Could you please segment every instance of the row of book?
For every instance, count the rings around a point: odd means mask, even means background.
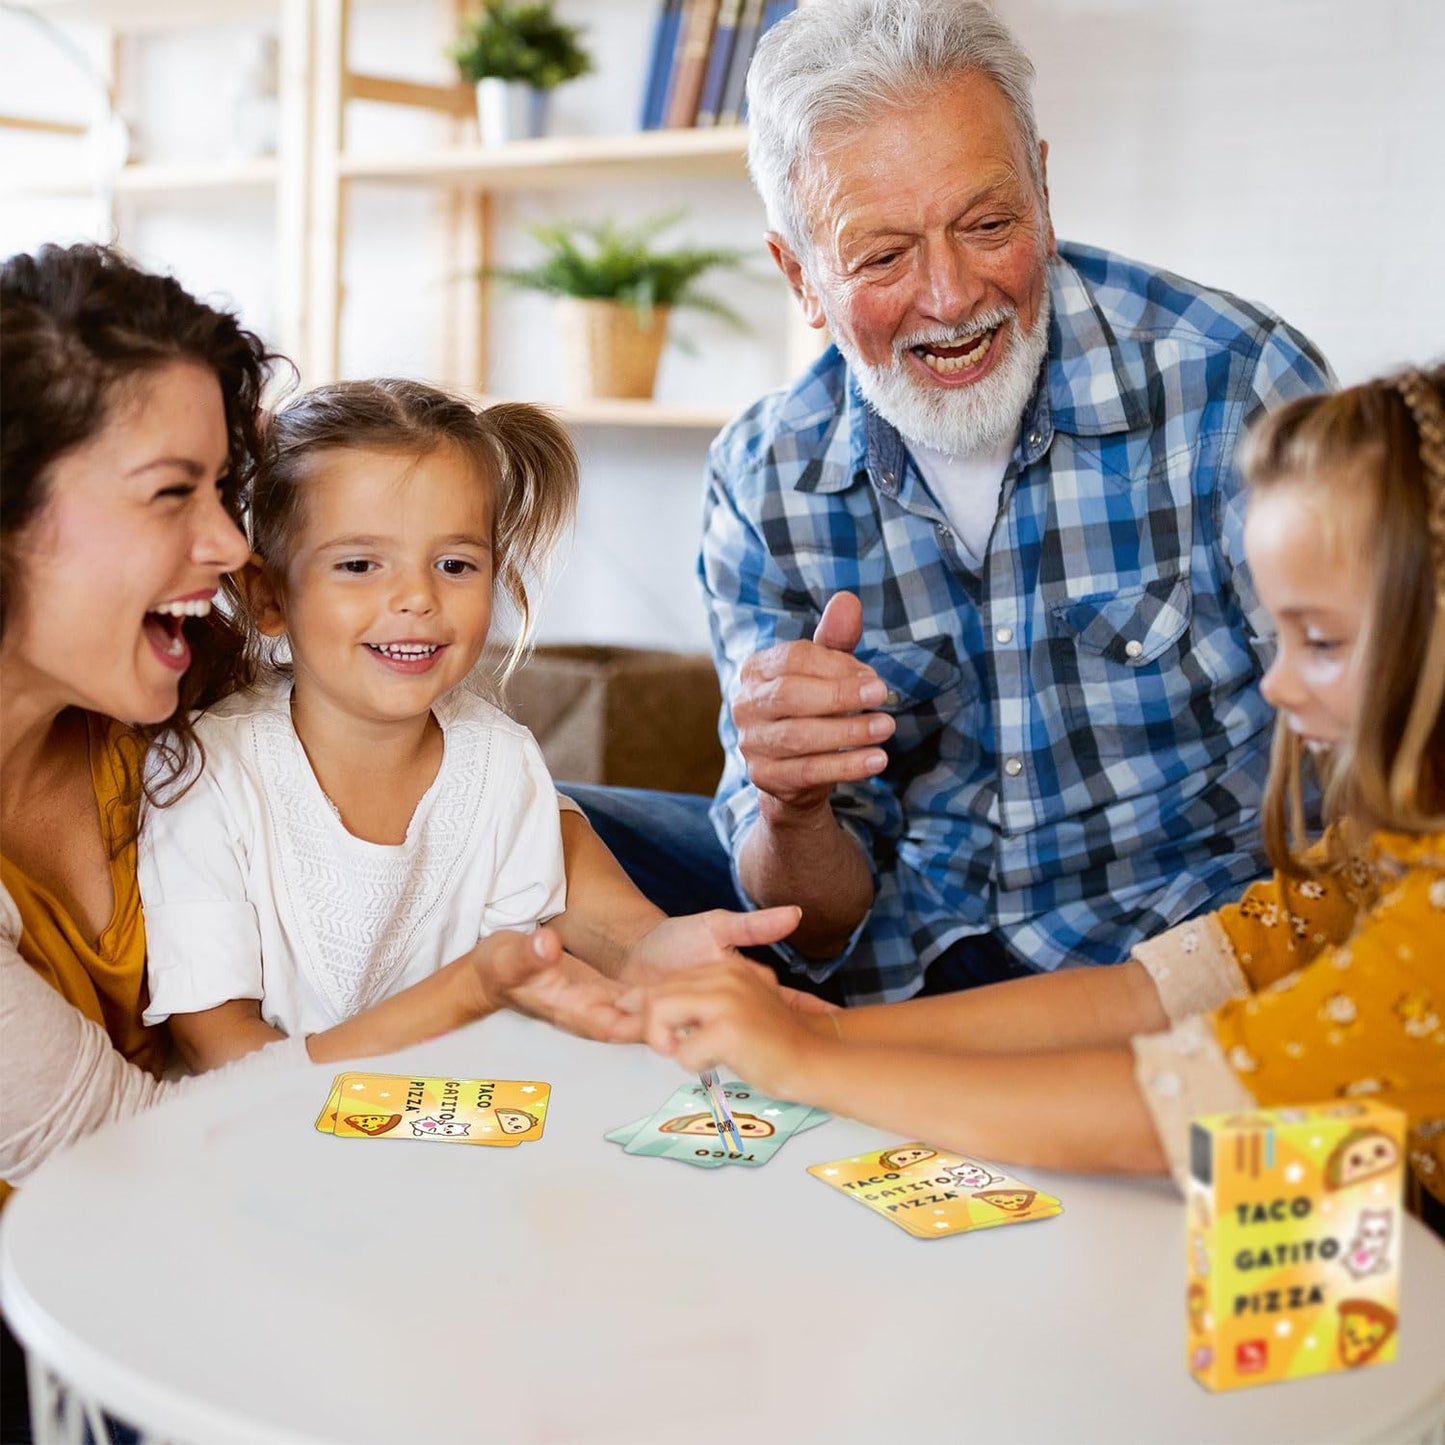
[[[760,37],[775,23],[796,8],[797,0],[661,0],[642,109],[642,130],[739,124],[745,117],[745,76]]]

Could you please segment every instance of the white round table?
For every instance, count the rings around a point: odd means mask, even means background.
[[[230,1082],[101,1132],[51,1162],[20,1189],[0,1220],[0,1294],[13,1329],[28,1349],[77,1391],[153,1433],[206,1445],[261,1441],[393,1445],[457,1442],[726,1442],[730,1445],[905,1441],[1268,1442],[1441,1439],[1445,1432],[1445,1250],[1413,1219],[1407,1223],[1399,1359],[1383,1367],[1220,1395],[1206,1393],[1185,1371],[1183,1209],[1169,1185],[1021,1171],[1026,1181],[1062,1198],[1065,1213],[1051,1220],[925,1242],[911,1237],[807,1174],[806,1166],[881,1147],[889,1135],[837,1119],[794,1138],[763,1168],[699,1170],[668,1160],[627,1156],[602,1133],[653,1111],[685,1076],[640,1048],[606,1048],[507,1014],[358,1070],[547,1080],[554,1088],[543,1140],[509,1149],[329,1138],[313,1130],[335,1070],[318,1068]]]

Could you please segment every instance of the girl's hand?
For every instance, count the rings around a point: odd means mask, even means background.
[[[770,944],[784,938],[796,928],[802,914],[799,909],[790,905],[749,912],[718,910],[662,920],[629,948],[617,978],[627,984],[645,984],[671,977],[679,971],[717,963],[742,961],[736,949]]]
[[[759,1089],[779,1097],[805,1101],[810,1062],[824,1040],[815,1021],[788,1006],[768,969],[739,959],[680,972],[625,997],[623,1007],[639,1009],[644,1020],[643,1040],[657,1052],[673,1057],[691,1074],[723,1065]]]
[[[507,1007],[589,1039],[610,1042],[639,1042],[642,1018],[616,1007],[624,988],[564,951],[555,931],[544,926],[529,935],[501,932],[482,940],[470,954],[485,1002],[481,1013]]]

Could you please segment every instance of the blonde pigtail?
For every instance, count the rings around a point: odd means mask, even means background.
[[[576,451],[565,428],[547,411],[527,403],[500,403],[485,410],[480,419],[492,442],[500,474],[494,545],[494,576],[517,612],[518,630],[496,679],[501,692],[528,651],[536,621],[528,584],[542,580],[556,548],[574,521],[579,489],[579,469]]]
[[[1404,401],[1419,435],[1419,455],[1425,491],[1426,519],[1434,570],[1434,606],[1414,697],[1388,778],[1388,796],[1394,812],[1424,824],[1435,823],[1428,798],[1441,792],[1443,761],[1430,750],[1434,742],[1438,750],[1442,705],[1445,701],[1445,409],[1438,387],[1421,371],[1407,371],[1393,382]]]

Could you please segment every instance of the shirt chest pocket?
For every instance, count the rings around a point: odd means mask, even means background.
[[[897,730],[886,746],[897,767],[906,757],[913,772],[929,765],[936,751],[936,741],[941,729],[978,700],[978,680],[972,669],[964,669],[952,658],[953,644],[941,639],[938,646],[888,641],[870,647],[874,639],[866,636],[857,655],[876,671],[891,691],[883,708],[893,714]]]
[[[1188,662],[1189,630],[1192,614],[1192,591],[1187,573],[1179,572],[1108,593],[1066,599],[1051,607],[1050,679],[1037,679],[1043,687],[1056,689],[1068,729],[1075,738],[1087,733],[1100,759],[1115,759],[1157,752],[1178,729],[1190,730],[1196,696],[1209,691],[1209,680]]]

